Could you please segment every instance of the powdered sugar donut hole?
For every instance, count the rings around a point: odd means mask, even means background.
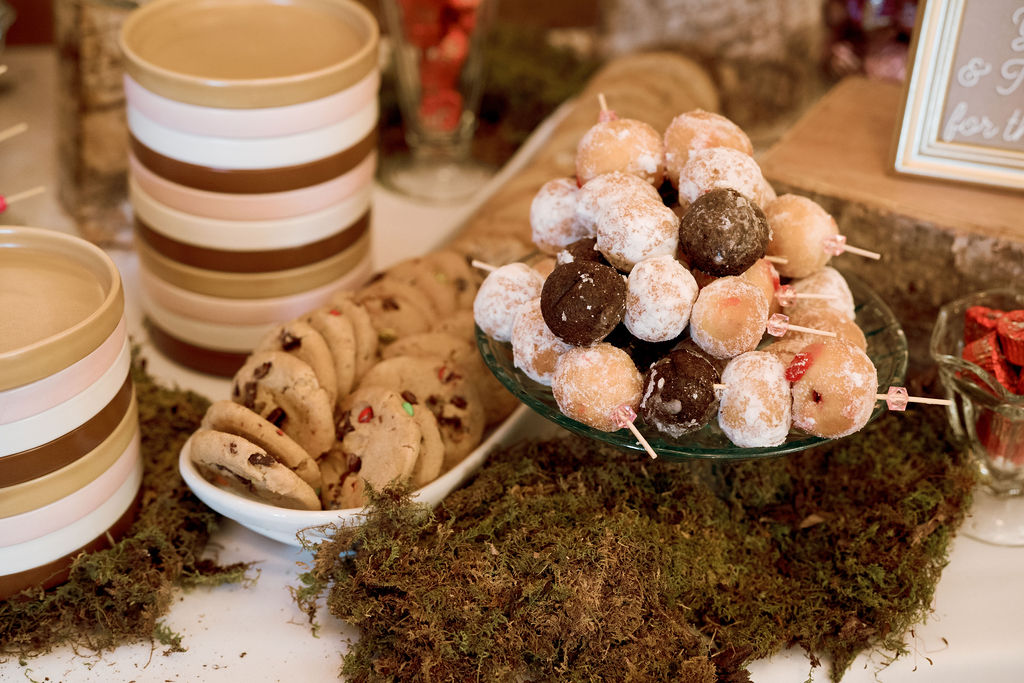
[[[692,152],[715,147],[728,147],[749,155],[753,155],[753,146],[747,134],[737,125],[727,118],[719,114],[697,109],[676,116],[665,130],[663,138],[665,153],[665,174],[673,186],[678,188],[680,173],[689,159]]]
[[[578,191],[576,222],[590,235],[596,234],[596,223],[606,204],[625,202],[635,198],[642,198],[661,203],[661,198],[657,189],[636,176],[616,171],[598,176],[591,180]]]
[[[721,188],[730,188],[741,193],[762,207],[773,197],[774,192],[765,179],[757,162],[749,155],[729,147],[717,147],[694,151],[679,173],[678,190],[680,198],[692,203],[701,195],[711,190]]]
[[[786,373],[792,381],[793,413],[793,424],[810,434],[826,438],[839,438],[860,430],[870,418],[876,402],[877,384],[877,371],[866,353],[848,342],[835,339],[810,344],[794,357]]]
[[[613,414],[621,406],[626,405],[637,411],[642,391],[642,378],[632,360],[626,352],[608,343],[602,342],[588,347],[574,347],[561,356],[557,361],[551,384],[552,393],[561,412],[568,417],[599,430],[610,432],[620,429]]]
[[[659,200],[655,201],[638,195],[634,195],[621,201],[604,203],[596,224],[596,247],[615,268],[628,273],[636,263],[654,256],[675,254],[678,246],[678,233],[680,218]]]
[[[501,266],[488,274],[481,285],[474,300],[473,312],[476,324],[490,337],[501,342],[510,342],[515,317],[522,305],[534,298],[539,297],[545,279],[537,272],[525,264],[517,262]]]
[[[795,280],[790,283],[796,293],[828,295],[830,299],[796,299],[793,305],[787,307],[787,313],[791,318],[799,315],[806,309],[827,308],[852,321],[855,317],[855,302],[848,284],[842,274],[832,267],[827,266],[807,277]]]
[[[830,256],[824,249],[825,239],[838,233],[838,228],[834,219],[817,203],[806,197],[793,194],[784,194],[762,206],[772,232],[767,254],[785,258],[787,263],[778,263],[776,267],[782,276],[793,278],[805,278],[819,271],[828,263]]]
[[[662,255],[642,260],[634,266],[627,279],[626,310],[623,323],[636,338],[652,342],[666,341],[680,336],[689,322],[690,313],[698,292],[697,283],[692,274],[671,255]]]
[[[649,124],[635,119],[618,118],[594,124],[582,137],[577,146],[575,161],[577,179],[580,185],[584,185],[596,176],[614,171],[618,171],[634,175],[655,187],[660,186],[664,177],[664,150],[662,136]]]
[[[537,248],[548,254],[554,254],[569,244],[592,234],[585,223],[577,218],[577,203],[579,190],[574,179],[568,178],[558,178],[546,182],[535,195],[531,205],[529,216],[532,233],[532,239]]]
[[[768,316],[768,304],[762,292],[755,286],[736,276],[729,276],[716,279],[701,290],[691,311],[690,324],[690,335],[694,342],[707,353],[716,358],[730,358],[755,349],[764,334]]]
[[[514,366],[523,371],[528,377],[545,386],[550,386],[556,363],[559,357],[573,347],[556,336],[545,323],[541,311],[541,301],[539,297],[529,301],[521,307],[514,321],[511,339]]]
[[[785,376],[785,365],[774,355],[756,350],[734,357],[726,366],[720,382],[725,385],[720,397],[718,416],[718,424],[730,441],[737,446],[745,448],[778,446],[783,443],[790,430],[792,418],[791,412],[792,400],[789,383]]]

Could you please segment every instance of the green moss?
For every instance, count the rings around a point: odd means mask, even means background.
[[[974,481],[973,469],[948,445],[938,410],[885,417],[855,437],[824,447],[777,459],[736,463],[657,463],[575,438],[522,444],[493,454],[477,477],[433,512],[411,503],[401,490],[373,493],[373,511],[363,527],[335,530],[332,541],[321,545],[296,597],[312,618],[319,600],[325,600],[332,614],[361,628],[362,636],[345,657],[342,673],[353,680],[747,680],[745,665],[792,645],[832,660],[831,677],[839,679],[857,653],[870,648],[901,655],[906,631],[926,616],[953,535],[962,520]]]
[[[132,370],[139,408],[142,459],[145,466],[137,518],[127,534],[109,549],[79,556],[72,565],[68,582],[47,590],[30,589],[0,603],[0,658],[15,656],[24,659],[64,645],[100,651],[133,642],[160,642],[174,651],[183,651],[181,636],[173,633],[158,621],[169,608],[178,589],[247,580],[247,564],[220,565],[201,557],[218,516],[193,496],[180,477],[176,464],[183,441],[197,428],[209,402],[195,393],[163,387],[147,374],[144,361],[136,357]]]

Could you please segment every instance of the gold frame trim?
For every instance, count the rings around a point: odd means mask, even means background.
[[[892,158],[893,169],[900,173],[1015,189],[1024,189],[1024,152],[989,147],[961,142],[942,142],[939,137],[943,109],[953,72],[954,48],[958,44],[966,0],[927,0],[919,10],[914,36],[909,53],[911,57],[902,108],[895,133]]]

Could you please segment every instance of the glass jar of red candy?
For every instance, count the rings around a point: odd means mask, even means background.
[[[931,355],[938,364],[942,383],[955,404],[950,407],[950,420],[957,437],[963,440],[976,460],[983,485],[989,492],[1000,495],[1024,495],[1024,291],[1002,289],[976,293],[949,303],[941,309],[931,338]]]

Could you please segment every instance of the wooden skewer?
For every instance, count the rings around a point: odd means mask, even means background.
[[[22,122],[0,132],[0,142],[4,141],[24,132],[28,129],[28,123]]]
[[[952,401],[948,399],[939,399],[923,397],[913,397],[909,396],[906,387],[891,386],[886,394],[876,394],[876,400],[885,400],[889,410],[894,411],[905,411],[909,402],[936,405],[952,405]]]
[[[633,435],[652,459],[657,459],[657,454],[646,439],[640,432],[634,423],[636,416],[635,412],[628,404],[621,406],[613,411],[613,416],[620,428],[627,428]]]
[[[881,260],[881,253],[871,251],[854,246],[846,245],[845,251],[876,260]]]
[[[3,208],[11,204],[45,192],[45,186],[39,186],[5,197],[0,196],[0,200],[2,200]]]
[[[789,316],[780,313],[776,313],[769,318],[766,325],[766,332],[772,336],[781,337],[785,335],[788,331],[793,331],[835,338],[838,336],[835,332],[815,329],[789,323]]]
[[[24,189],[18,193],[6,196],[7,204],[11,204],[34,197],[37,195],[42,195],[46,190],[46,185],[40,185],[31,189]]]
[[[598,93],[597,97],[600,105],[600,110],[598,118],[598,122],[605,122],[612,121],[618,118],[614,110],[609,109],[607,103],[604,93]]]
[[[833,338],[838,337],[835,332],[824,330],[819,330],[802,326],[789,324],[788,329],[790,331],[800,332]]]
[[[767,255],[763,258],[771,263],[786,264],[788,263],[788,259],[780,256]]]
[[[942,399],[926,397],[921,397],[909,396],[905,399],[910,403],[916,403],[936,405],[946,405],[944,406],[952,405],[952,401],[948,399]],[[889,395],[880,393],[875,395],[878,400],[889,400]]]
[[[471,265],[476,268],[483,270],[487,272],[493,272],[497,267],[487,263],[474,259],[471,261]]]

